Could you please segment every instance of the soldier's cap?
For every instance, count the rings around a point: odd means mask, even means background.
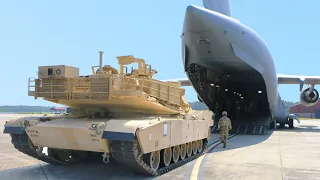
[[[226,110],[225,112],[224,110],[222,113],[222,116],[226,116],[227,114]]]

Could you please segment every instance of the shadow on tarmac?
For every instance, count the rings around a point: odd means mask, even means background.
[[[286,127],[282,129],[278,129],[275,131],[283,131],[287,132],[291,133],[289,132],[301,133],[305,132],[320,133],[320,128],[319,126],[311,125],[298,125],[293,128],[295,129],[289,129],[286,125]]]
[[[98,162],[82,163],[74,165],[64,165],[58,166],[52,165],[45,163],[41,163],[41,167],[39,164],[31,166],[26,167],[0,171],[0,180],[21,179],[65,179],[77,179],[79,180],[90,179],[92,178],[96,180],[108,179],[112,180],[115,179],[119,180],[136,179],[170,179],[176,175],[183,174],[186,169],[181,167],[165,174],[157,177],[153,177],[139,174],[132,171],[131,169],[116,162],[113,161],[108,164],[103,164],[102,162]],[[221,144],[212,147],[208,152],[209,153],[224,151],[251,146],[266,141],[275,131],[300,132],[320,132],[320,129],[314,129],[320,126],[304,125],[299,125],[292,129],[288,129],[287,127],[283,129],[272,130],[268,130],[265,135],[237,135],[228,140],[227,148],[223,148]],[[192,164],[195,162],[190,162],[183,166],[193,168]]]
[[[225,148],[221,147],[224,145],[221,143],[215,147],[213,147],[207,152],[210,153],[224,151],[230,150],[233,149],[241,148],[258,144],[266,140],[273,134],[274,130],[270,130],[266,131],[266,134],[262,135],[250,135],[238,134],[227,141],[227,147]]]
[[[35,165],[26,167],[13,169],[4,171],[0,171],[0,180],[21,179],[32,179],[36,180],[41,179],[62,179],[67,180],[71,179],[84,180],[90,179],[101,180],[109,179],[111,180],[116,179],[114,180],[143,179],[153,179],[157,177],[148,176],[135,173],[130,169],[125,166],[123,166],[116,162],[110,162],[109,164],[105,164],[97,162],[91,162],[86,164],[82,163],[73,165],[64,165],[58,166],[45,163],[41,163],[41,165]]]
[[[290,129],[286,126],[285,128],[278,129],[280,128],[278,126],[276,130],[271,129],[267,131],[265,135],[243,135],[239,134],[232,138],[228,140],[227,147],[225,148],[222,147],[222,143],[211,149],[207,152],[210,153],[224,151],[251,146],[265,141],[276,131],[282,131],[296,133],[312,132],[313,133],[320,133],[320,128],[319,126],[311,125],[297,125],[294,129]]]
[[[118,163],[114,160],[110,159],[110,163],[104,164],[100,161],[82,163],[71,165],[53,165],[41,162],[41,167],[40,164],[31,166],[13,169],[2,171],[0,171],[0,180],[23,179],[46,180],[59,179],[68,180],[70,179],[85,180],[89,179],[102,180],[108,179],[113,180],[145,179],[168,179],[188,177],[188,173],[186,176],[186,172],[191,172],[195,162],[194,160],[183,165],[171,171],[157,177],[149,176],[133,172],[131,169],[125,166]],[[213,135],[211,141],[213,142],[217,140],[219,136]]]

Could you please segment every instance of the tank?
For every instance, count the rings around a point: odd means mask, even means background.
[[[105,163],[116,161],[130,167],[132,170],[152,176],[157,176],[180,166],[198,157],[203,153],[211,134],[210,130],[213,125],[212,112],[208,110],[202,111],[196,111],[192,110],[185,98],[185,90],[176,82],[159,81],[152,77],[158,72],[143,60],[130,55],[117,57],[120,66],[119,71],[110,65],[103,65],[102,60],[103,52],[100,52],[100,66],[93,66],[91,75],[80,76],[79,68],[64,65],[38,66],[38,78],[29,78],[28,95],[37,99],[39,98],[68,107],[66,112],[58,115],[54,114],[16,118],[6,122],[4,132],[11,135],[13,146],[22,153],[51,164],[60,165],[73,164],[79,162],[85,162],[96,158]],[[130,64],[136,64],[137,68],[127,69]]]

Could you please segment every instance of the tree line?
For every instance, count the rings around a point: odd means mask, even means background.
[[[19,112],[17,113],[26,112],[50,112],[50,110],[48,110],[52,107],[46,106],[30,106],[21,105],[17,106],[0,106],[0,112]],[[190,105],[192,109],[197,110],[207,110],[208,108],[205,104],[198,101],[194,101],[196,102],[189,102]],[[283,101],[283,103],[285,107],[290,107],[300,103],[299,102]]]

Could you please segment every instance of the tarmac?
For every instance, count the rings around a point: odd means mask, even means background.
[[[266,135],[237,135],[228,140],[227,148],[222,148],[222,145],[214,142],[218,140],[217,134],[213,134],[211,140],[212,145],[207,150],[206,154],[178,168],[158,177],[148,177],[133,173],[130,169],[123,167],[116,163],[111,163],[107,164],[99,163],[81,164],[69,166],[54,166],[31,158],[15,150],[10,141],[9,134],[2,134],[5,121],[16,115],[10,114],[0,114],[0,180],[19,180],[30,179],[34,180],[59,179],[67,180],[74,179],[80,180],[85,179],[93,179],[97,180],[104,179],[176,179],[211,179],[246,180],[257,179],[262,180],[267,179],[278,180],[315,180],[320,179],[320,120],[304,120],[299,124],[295,122],[295,129],[285,129],[269,130]]]

